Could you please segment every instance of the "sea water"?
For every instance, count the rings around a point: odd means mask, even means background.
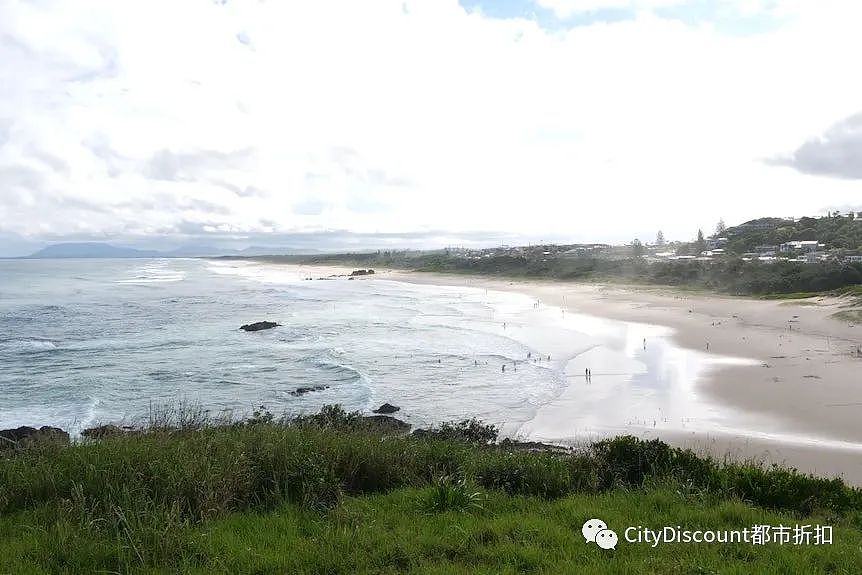
[[[0,260],[0,427],[54,425],[76,432],[102,422],[137,424],[151,408],[183,400],[216,414],[227,411],[241,418],[261,406],[278,415],[312,413],[327,403],[367,412],[386,401],[402,407],[397,416],[419,426],[472,417],[499,425],[505,435],[560,439],[565,436],[617,433],[631,427],[728,426],[728,414],[698,396],[696,383],[720,359],[675,346],[667,329],[568,313],[521,294],[497,292],[469,286],[417,285],[378,277],[307,279],[303,268],[229,260],[177,259],[94,260]],[[281,327],[251,334],[237,329],[243,324],[263,320],[278,321]],[[318,390],[296,395],[297,389],[323,386]],[[582,375],[588,366],[594,373],[590,382]],[[648,350],[641,345],[646,336],[651,342]]]
[[[313,412],[325,404],[339,403],[347,409],[367,410],[387,401],[400,405],[407,417],[420,424],[469,416],[514,425],[527,420],[535,407],[552,398],[566,382],[559,362],[523,363],[514,378],[501,378],[501,365],[525,358],[530,348],[502,333],[500,316],[506,309],[532,306],[527,297],[380,281],[372,278],[305,281],[299,274],[243,263],[183,259],[125,260],[0,260],[0,427],[52,424],[76,431],[102,421],[132,421],[153,406],[181,400],[216,411],[233,410],[241,416],[262,405],[276,414]],[[278,321],[281,328],[251,333],[238,330],[240,325],[260,320]],[[293,396],[298,387],[328,386],[323,390]]]

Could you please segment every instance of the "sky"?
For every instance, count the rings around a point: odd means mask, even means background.
[[[51,242],[94,240],[137,246],[167,246],[190,242],[214,245],[285,245],[300,238],[321,248],[536,242],[627,242],[636,237],[649,242],[660,229],[668,239],[690,240],[701,227],[709,234],[720,217],[730,225],[756,217],[817,215],[833,209],[862,211],[862,74],[858,74],[862,3],[831,0],[187,0],[0,0],[0,256],[20,255]]]

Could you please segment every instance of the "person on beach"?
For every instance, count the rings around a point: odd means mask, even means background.
[[[527,353],[527,357],[528,359],[531,358],[531,352],[528,351]]]
[[[707,340],[706,345],[706,351],[709,351],[709,343]]]
[[[501,371],[504,372],[505,372],[505,366],[506,368],[505,363],[503,366],[502,364]]]
[[[643,341],[643,348],[645,351],[646,347],[646,338],[644,338]]]

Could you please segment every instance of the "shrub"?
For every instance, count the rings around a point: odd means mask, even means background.
[[[622,436],[600,441],[592,445],[592,452],[601,470],[603,487],[608,488],[616,485],[641,486],[647,478],[678,481],[685,484],[701,486],[710,482],[715,465],[710,459],[699,457],[691,451],[674,448],[657,439],[647,441],[631,436]]]
[[[488,444],[496,441],[499,431],[497,427],[473,418],[451,423],[445,422],[438,427],[427,430],[416,430],[413,435],[420,437],[427,437],[439,440],[453,440],[476,444]]]

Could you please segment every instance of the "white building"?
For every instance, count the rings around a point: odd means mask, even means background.
[[[779,246],[779,250],[782,252],[791,252],[795,251],[810,252],[816,251],[822,244],[815,240],[806,240],[802,241],[793,241],[784,243]]]

